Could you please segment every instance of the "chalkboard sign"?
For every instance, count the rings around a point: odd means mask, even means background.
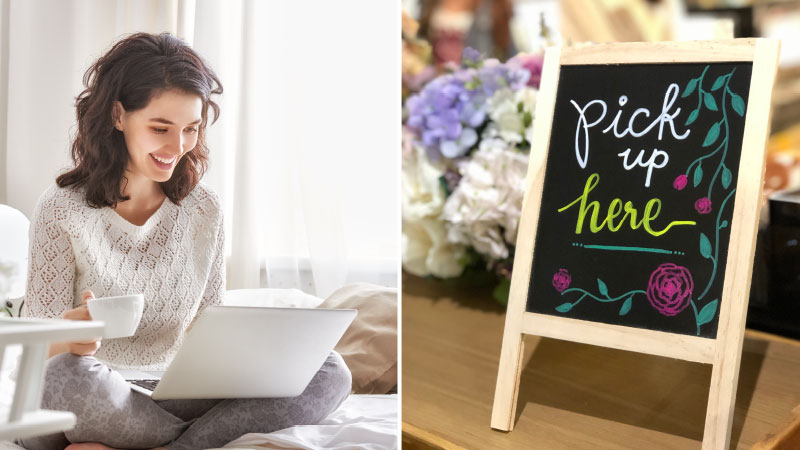
[[[536,335],[711,364],[712,372],[702,449],[728,449],[758,220],[771,95],[780,44],[767,39],[739,39],[725,41],[605,44],[574,48],[551,48],[546,51],[540,92],[537,97],[533,141],[515,255],[491,424],[496,430],[513,430],[525,335]]]
[[[738,175],[752,63],[688,64],[577,65],[561,67],[550,140],[526,311],[622,325],[715,338]]]

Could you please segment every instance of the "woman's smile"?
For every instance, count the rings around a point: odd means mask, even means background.
[[[171,170],[174,166],[178,159],[177,155],[167,156],[158,156],[152,153],[150,155],[154,163],[159,169],[167,171]]]

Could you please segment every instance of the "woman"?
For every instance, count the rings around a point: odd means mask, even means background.
[[[220,82],[209,66],[186,43],[166,33],[158,35],[139,33],[118,42],[84,74],[85,89],[77,98],[77,133],[70,149],[75,168],[61,175],[39,200],[32,219],[29,277],[25,303],[27,316],[91,320],[85,303],[88,298],[143,293],[145,298],[144,314],[136,334],[128,338],[51,344],[45,379],[42,408],[73,411],[78,418],[76,427],[69,432],[23,440],[27,450],[134,448],[196,449],[218,447],[249,432],[268,432],[298,424],[316,423],[338,407],[350,393],[350,373],[339,355],[333,352],[300,397],[280,399],[177,400],[157,401],[131,390],[116,369],[164,370],[181,344],[185,332],[205,307],[221,304],[225,281],[222,213],[218,196],[199,181],[205,171],[208,151],[204,139],[210,106],[216,122],[220,108],[209,96],[222,93]]]

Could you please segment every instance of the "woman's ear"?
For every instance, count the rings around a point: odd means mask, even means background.
[[[114,127],[119,131],[123,131],[122,118],[125,112],[125,111],[120,101],[114,101],[112,109],[112,122],[114,123]]]

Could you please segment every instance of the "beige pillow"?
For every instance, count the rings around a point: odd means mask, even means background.
[[[342,287],[333,293],[317,307],[336,309],[356,309],[359,313],[334,349],[342,355],[351,372],[353,380],[352,389],[354,394],[385,394],[397,386],[397,289],[363,283],[357,283]]]

